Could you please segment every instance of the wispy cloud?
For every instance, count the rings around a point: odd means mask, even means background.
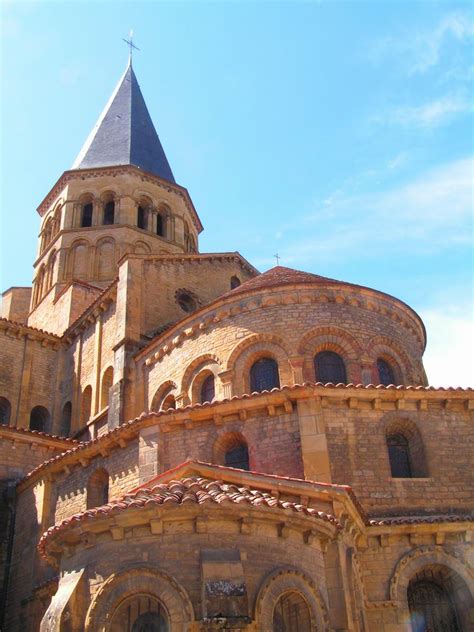
[[[468,42],[474,35],[474,24],[470,16],[464,13],[452,13],[444,16],[437,25],[430,29],[422,30],[408,30],[404,33],[400,33],[395,36],[383,38],[376,43],[371,52],[372,61],[378,62],[389,57],[396,56],[401,59],[404,66],[409,74],[417,74],[424,73],[440,63],[443,49],[451,40],[460,43]]]
[[[387,111],[385,115],[379,115],[373,119],[375,122],[399,125],[406,127],[419,127],[427,129],[431,129],[451,121],[457,115],[472,112],[473,106],[470,100],[466,98],[458,96],[447,96],[419,106],[398,107],[391,110]]]
[[[282,228],[286,239],[279,247],[285,265],[308,265],[331,259],[338,260],[342,257],[347,261],[400,255],[413,253],[414,248],[423,253],[442,252],[450,248],[471,244],[473,194],[472,175],[474,171],[474,159],[465,159],[449,163],[427,172],[415,179],[400,186],[375,193],[358,193],[353,191],[358,187],[339,189],[324,199],[315,201],[313,211],[303,219],[306,237],[302,239],[295,236],[301,234],[301,225],[295,226],[295,235],[292,240],[291,227]],[[272,261],[261,260],[258,265],[271,265]]]

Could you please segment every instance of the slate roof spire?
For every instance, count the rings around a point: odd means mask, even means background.
[[[72,169],[80,169],[124,165],[133,165],[166,180],[175,183],[174,177],[147,108],[131,63],[130,58],[125,72],[119,81],[106,106],[73,164]]]

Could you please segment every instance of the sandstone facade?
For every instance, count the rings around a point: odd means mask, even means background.
[[[473,393],[471,389],[430,388],[422,363],[427,334],[419,317],[407,304],[379,291],[278,266],[261,274],[238,253],[200,253],[198,240],[202,225],[187,191],[175,183],[157,136],[150,132],[133,69],[128,68],[102,121],[74,168],[64,173],[38,208],[41,222],[33,288],[11,288],[4,293],[0,335],[0,482],[3,492],[0,560],[3,582],[3,630],[80,631],[198,630],[403,632],[427,630],[466,632],[474,628],[473,593]],[[121,132],[116,114],[125,103],[141,123],[140,143],[152,143],[149,151],[115,159],[110,147]]]

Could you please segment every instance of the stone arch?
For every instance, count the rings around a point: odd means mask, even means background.
[[[146,242],[142,241],[136,241],[134,244],[134,254],[149,254],[151,253],[151,249],[149,245]]]
[[[429,477],[428,469],[423,438],[417,423],[407,415],[388,413],[382,419],[382,425],[387,454],[388,467],[389,473],[391,470],[390,461],[387,444],[387,440],[388,436],[401,435],[407,439],[410,458],[411,473],[412,478]]]
[[[456,595],[456,605],[465,630],[469,629],[469,623],[474,620],[474,572],[460,556],[441,547],[429,546],[423,546],[411,551],[404,555],[397,563],[390,581],[390,598],[401,612],[403,622],[408,624],[410,620],[410,614],[408,604],[408,587],[412,579],[428,569],[438,572],[454,587]]]
[[[217,372],[222,370],[222,363],[218,356],[209,352],[208,354],[204,354],[196,358],[188,365],[183,374],[181,381],[181,392],[186,393],[190,390],[191,386],[198,374],[204,369],[209,368],[217,378]],[[194,401],[192,397],[190,401]]]
[[[69,251],[68,264],[69,277],[73,279],[81,279],[83,280],[88,278],[89,245],[90,246],[89,240],[81,239],[72,243]]]
[[[98,507],[107,504],[109,500],[109,472],[104,468],[98,468],[92,473],[87,482],[86,491],[86,499],[87,509]]]
[[[30,413],[29,429],[33,431],[48,433],[50,432],[51,416],[47,408],[43,406],[35,406]]]
[[[213,463],[220,465],[226,465],[226,454],[233,449],[240,446],[245,446],[247,449],[249,468],[243,468],[246,469],[251,469],[250,464],[251,463],[249,446],[248,442],[243,433],[236,431],[226,432],[219,435],[219,436],[214,443],[213,450]]]
[[[265,357],[273,358],[278,363],[280,382],[280,386],[292,383],[293,375],[289,360],[290,352],[287,344],[281,337],[271,334],[254,334],[241,341],[231,352],[226,363],[226,370],[232,370],[234,375],[233,394],[239,395],[250,391],[250,379],[249,375],[251,365],[259,359]]]
[[[44,262],[40,267],[34,281],[33,305],[36,306],[42,299],[45,293],[46,279],[46,267]]]
[[[413,364],[405,350],[394,340],[385,336],[376,336],[370,340],[365,349],[365,355],[371,359],[373,364],[373,384],[379,384],[376,362],[378,358],[383,359],[388,362],[393,369],[395,377],[398,383],[406,385],[415,383],[423,384],[423,379],[415,379],[415,372]]]
[[[188,629],[188,625],[194,620],[194,613],[191,601],[184,589],[175,579],[164,572],[146,567],[141,567],[122,571],[109,577],[94,596],[87,612],[85,623],[85,632],[108,632],[112,617],[117,608],[124,600],[136,594],[144,593],[154,595],[162,602],[166,609],[170,620],[170,632],[184,632]]]
[[[118,223],[118,199],[117,194],[112,190],[108,189],[101,193],[101,208],[100,213],[101,215],[100,219],[99,224],[104,225],[112,225]]]
[[[151,402],[150,410],[156,412],[160,412],[161,408],[163,402],[168,396],[172,394],[176,397],[178,393],[177,386],[175,382],[168,380],[160,385],[157,390],[156,390]]]
[[[295,592],[302,596],[310,611],[311,619],[311,632],[320,632],[329,630],[329,619],[326,605],[316,585],[310,578],[300,571],[292,568],[278,568],[265,577],[256,598],[254,610],[254,615],[258,628],[262,632],[273,632],[273,613],[275,604],[282,594],[289,592]]]
[[[92,386],[88,385],[84,389],[82,393],[81,402],[81,420],[83,425],[85,426],[91,417],[92,413]]]
[[[82,194],[79,198],[76,208],[76,220],[75,225],[78,227],[87,227],[92,226],[95,202],[93,194],[87,192]]]
[[[114,370],[112,366],[110,366],[104,370],[102,377],[101,388],[101,397],[100,406],[101,410],[107,407],[109,403],[109,391],[113,384],[114,374]]]
[[[46,270],[46,282],[45,280],[46,292],[52,287],[54,278],[54,268],[56,263],[57,255],[57,250],[55,249],[49,254]]]
[[[363,350],[357,339],[344,329],[339,327],[327,326],[324,327],[318,326],[307,331],[300,339],[297,346],[298,352],[304,359],[303,370],[303,379],[306,381],[313,381],[317,380],[314,367],[314,359],[317,354],[323,351],[331,351],[340,355],[345,364],[347,379],[348,382],[358,383],[361,382],[361,361]]]
[[[106,237],[99,240],[96,245],[95,264],[96,275],[101,280],[108,280],[113,278],[115,274],[116,254],[116,245],[115,240],[111,237]]]
[[[44,225],[41,231],[42,235],[41,247],[41,251],[47,248],[52,239],[54,235],[54,220],[52,215],[49,215],[46,220]]]

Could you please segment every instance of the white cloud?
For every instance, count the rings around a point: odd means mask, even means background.
[[[441,306],[423,311],[420,314],[425,324],[427,331],[428,342],[424,357],[424,363],[430,385],[436,386],[455,386],[470,387],[474,386],[474,315],[472,306],[466,305],[462,308],[458,306]]]
[[[375,193],[363,194],[341,190],[315,203],[313,212],[304,218],[304,239],[291,239],[291,231],[285,230],[285,244],[280,246],[282,259],[287,264],[299,265],[318,262],[330,258],[351,260],[391,256],[412,255],[414,250],[425,253],[442,252],[447,249],[470,244],[472,239],[473,191],[472,176],[474,172],[474,159],[465,159],[452,162],[431,170],[412,181],[391,189]],[[353,188],[358,189],[355,182]]]
[[[473,108],[471,101],[466,98],[458,96],[447,96],[420,106],[399,107],[387,112],[385,116],[379,116],[374,119],[377,122],[383,122],[391,124],[398,124],[407,127],[412,127],[433,128],[450,121],[456,115],[472,112]]]
[[[394,55],[400,58],[406,67],[409,74],[417,74],[424,73],[440,63],[443,47],[451,40],[461,43],[465,42],[474,36],[474,24],[468,15],[463,13],[452,13],[444,16],[434,28],[427,30],[416,30],[412,29],[403,34],[399,34],[395,37],[388,37],[378,41],[372,51],[372,60],[378,61]]]

